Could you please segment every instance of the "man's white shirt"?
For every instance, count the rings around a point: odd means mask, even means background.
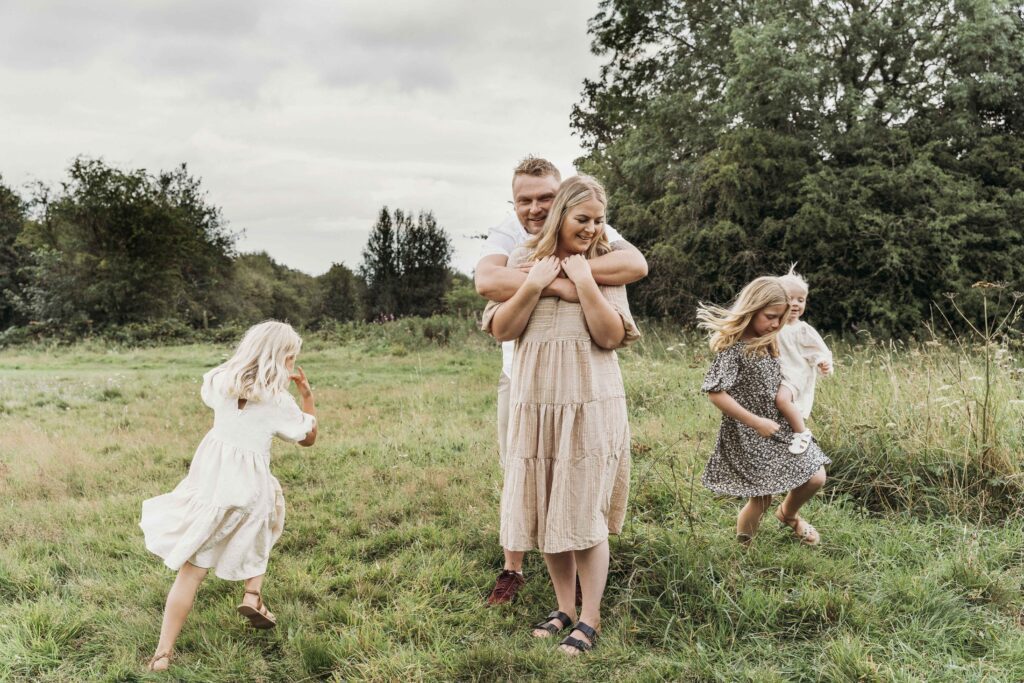
[[[523,227],[514,213],[509,213],[501,223],[489,229],[487,238],[483,246],[478,260],[488,256],[501,255],[508,258],[515,249],[525,243],[531,236]],[[502,342],[503,365],[502,370],[505,375],[510,377],[515,345],[514,341]],[[605,224],[605,233],[609,243],[623,241],[621,235],[609,225]]]

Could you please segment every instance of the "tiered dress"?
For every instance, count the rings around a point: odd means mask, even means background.
[[[620,532],[625,516],[630,470],[630,435],[623,382],[615,350],[600,349],[591,338],[581,305],[546,296],[539,301],[516,344],[512,370],[508,440],[501,505],[501,546],[507,550],[522,551],[538,548],[545,554],[587,549]],[[600,287],[601,292],[623,319],[626,334],[622,346],[634,342],[640,335],[629,310],[624,287]],[[489,332],[494,314],[502,304],[490,302],[484,312],[482,329]],[[508,263],[511,268],[528,261],[529,251],[521,247],[513,252]]]
[[[143,530],[147,549],[161,557],[169,568],[177,570],[187,561],[198,567],[213,569],[216,576],[228,580],[243,580],[265,573],[271,548],[281,535],[285,516],[284,500],[280,484],[270,471],[270,447],[273,436],[292,442],[303,440],[316,424],[316,417],[303,413],[289,392],[250,400],[240,409],[236,398],[227,394],[223,373],[215,369],[204,375],[201,393],[203,402],[214,410],[214,425],[197,448],[187,475],[172,492],[143,501],[140,526]]]
[[[792,438],[792,431],[774,402],[782,379],[779,360],[768,355],[746,353],[746,343],[740,342],[717,354],[704,378],[702,392],[726,392],[744,408],[755,415],[773,420],[780,425],[780,430],[770,437],[764,437],[752,428],[723,413],[714,452],[706,466],[702,478],[703,484],[714,492],[731,496],[748,497],[771,495],[786,492],[806,482],[823,466],[832,463],[813,439],[804,454],[794,455],[787,450]]]

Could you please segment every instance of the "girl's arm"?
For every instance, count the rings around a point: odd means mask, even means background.
[[[309,383],[300,365],[296,367],[295,374],[291,375],[291,378],[295,383],[300,393],[302,400],[302,412],[316,417],[316,412],[313,394]],[[305,438],[297,442],[301,446],[308,447],[314,445],[317,435],[317,425],[315,421],[312,430],[308,432]]]
[[[507,341],[517,339],[523,332],[544,290],[557,276],[560,270],[559,260],[552,255],[537,262],[530,270],[522,284],[513,296],[496,308],[490,321],[490,331],[493,337],[499,341]]]
[[[601,292],[593,276],[590,265],[586,258],[577,254],[562,261],[562,268],[575,284],[590,334],[595,344],[604,349],[615,349],[621,345],[626,335],[625,325],[620,315]]]
[[[724,414],[744,424],[758,432],[763,437],[770,437],[780,429],[780,425],[775,421],[755,415],[741,406],[731,395],[723,391],[713,391],[708,393],[709,400]]]
[[[803,328],[800,343],[802,354],[810,364],[816,366],[822,375],[827,375],[833,373],[833,355],[820,335],[811,325],[805,324]]]

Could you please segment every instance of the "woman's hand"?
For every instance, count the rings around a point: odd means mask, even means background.
[[[526,284],[538,290],[542,290],[550,285],[558,275],[561,269],[561,266],[558,259],[553,256],[549,256],[534,263],[527,275]]]
[[[769,438],[780,430],[780,425],[775,421],[765,418],[759,418],[753,426],[757,433],[763,437]]]
[[[295,383],[302,397],[307,397],[312,396],[311,388],[307,378],[301,367],[296,365],[294,374],[290,375],[290,379]]]
[[[582,283],[593,279],[590,265],[588,260],[582,254],[578,254],[565,258],[561,263],[561,268],[566,274],[577,286]]]

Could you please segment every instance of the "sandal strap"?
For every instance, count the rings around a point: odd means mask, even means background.
[[[566,636],[560,643],[562,645],[572,646],[581,652],[586,652],[593,649],[594,646],[592,644],[570,636]]]
[[[597,636],[597,631],[592,627],[581,621],[575,624],[574,629],[579,631],[585,635],[592,643],[596,642]]]
[[[572,619],[566,614],[560,611],[556,610],[550,613],[546,619],[534,625],[534,628],[545,630],[554,635],[572,625]],[[562,625],[560,628],[551,623],[551,619],[557,619]]]

